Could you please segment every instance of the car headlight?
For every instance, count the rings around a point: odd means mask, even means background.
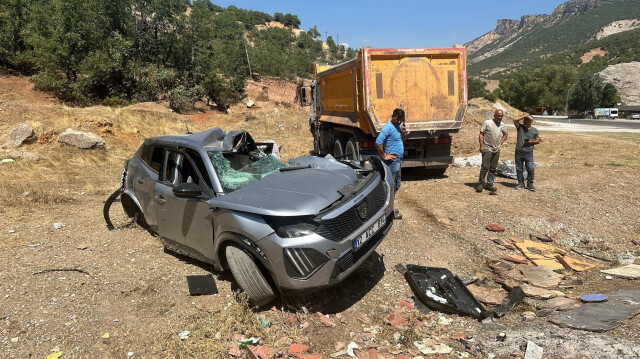
[[[313,216],[276,217],[265,216],[265,221],[276,233],[280,238],[296,238],[314,234],[319,225],[319,224],[315,222]]]

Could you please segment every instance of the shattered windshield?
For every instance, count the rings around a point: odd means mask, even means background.
[[[250,184],[282,168],[291,166],[271,154],[265,155],[262,151],[258,152],[254,151],[250,154],[230,153],[225,153],[218,151],[209,151],[208,155],[216,171],[224,191],[228,193]]]

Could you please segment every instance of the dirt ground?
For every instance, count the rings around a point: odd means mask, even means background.
[[[307,125],[307,109],[266,106],[203,115],[179,116],[147,103],[123,109],[104,108],[72,109],[55,103],[51,98],[33,91],[27,78],[0,76],[0,139],[3,143],[10,130],[22,121],[32,124],[38,134],[50,132],[53,139],[66,126],[103,134],[108,146],[104,150],[81,151],[50,140],[20,147],[43,157],[35,163],[24,159],[0,165],[0,250],[4,253],[0,271],[0,351],[8,358],[224,358],[238,348],[239,336],[259,338],[280,357],[287,358],[290,344],[304,344],[324,359],[344,350],[351,341],[359,345],[360,357],[384,357],[424,358],[415,342],[452,350],[435,356],[455,358],[523,358],[528,340],[544,348],[544,358],[640,358],[640,316],[625,319],[616,329],[600,333],[558,327],[542,315],[525,322],[522,318],[525,311],[535,312],[544,301],[528,298],[503,318],[485,324],[469,317],[406,308],[407,326],[390,326],[384,319],[402,307],[401,300],[413,303],[411,288],[394,267],[398,264],[414,264],[447,268],[457,275],[484,277],[489,288],[501,288],[485,261],[521,253],[496,246],[488,237],[528,239],[530,234],[546,234],[572,257],[596,265],[593,270],[562,274],[582,280],[583,284],[558,290],[563,297],[576,298],[589,293],[610,293],[623,289],[638,290],[638,280],[608,279],[598,270],[633,262],[640,254],[640,247],[631,242],[640,240],[640,189],[639,134],[546,132],[540,127],[543,142],[536,151],[536,192],[514,190],[515,180],[497,178],[498,196],[473,191],[479,168],[452,167],[440,178],[427,178],[405,171],[395,203],[405,217],[397,221],[372,258],[342,285],[304,297],[284,296],[273,303],[273,308],[249,309],[236,294],[232,276],[214,272],[210,266],[164,251],[160,241],[115,213],[116,231],[108,231],[102,217],[103,202],[117,187],[124,160],[132,155],[145,136],[183,131],[186,122],[192,131],[218,126],[226,130],[245,128],[257,139],[274,139],[282,148],[283,159],[305,154],[313,147]],[[454,137],[456,157],[476,154],[478,125],[494,110],[482,101],[471,106],[461,132]],[[185,276],[213,273],[219,294],[190,297]],[[503,159],[513,159],[515,131],[509,126],[510,138],[501,152]],[[616,263],[586,258],[572,252],[572,248],[615,259]],[[495,223],[507,229],[500,233],[488,232],[484,226]],[[329,316],[335,327],[325,327],[318,312]],[[507,108],[508,119],[519,112]],[[8,158],[8,150],[0,150],[0,158]],[[507,334],[503,342],[496,339],[500,332]],[[263,327],[261,317],[272,323]],[[184,340],[178,335],[190,331]],[[243,349],[240,358],[249,358]]]

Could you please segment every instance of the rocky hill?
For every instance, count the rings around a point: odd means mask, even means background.
[[[640,28],[640,0],[570,0],[557,7],[551,14],[523,15],[519,20],[509,19],[498,19],[496,28],[466,44],[469,56],[469,70],[472,75],[488,76],[509,71],[536,60],[543,59],[576,46],[582,45],[617,33],[634,30]]]

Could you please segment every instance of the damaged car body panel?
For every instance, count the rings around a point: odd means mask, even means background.
[[[121,189],[122,203],[128,215],[158,235],[167,249],[213,264],[217,270],[230,269],[238,283],[254,304],[263,305],[275,298],[273,291],[310,292],[339,283],[355,270],[375,249],[392,227],[394,194],[391,175],[384,163],[375,157],[370,159],[370,170],[347,161],[309,156],[293,158],[287,164],[271,154],[273,143],[256,143],[247,131],[226,132],[216,128],[194,134],[162,136],[147,139],[133,157],[126,162]],[[105,218],[109,226],[108,207],[105,203]]]

